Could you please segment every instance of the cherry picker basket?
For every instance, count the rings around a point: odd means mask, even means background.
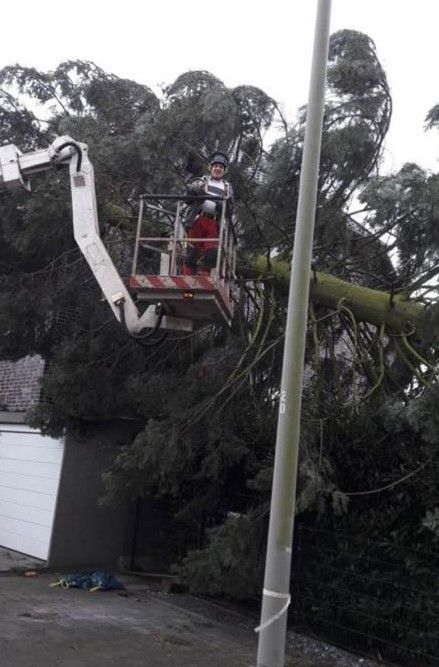
[[[139,212],[130,285],[131,290],[135,292],[138,299],[161,304],[167,314],[201,322],[225,320],[229,327],[233,316],[237,241],[232,224],[226,213],[226,198],[208,195],[192,196],[165,194],[145,194],[140,197]],[[214,238],[193,238],[188,239],[183,221],[188,202],[194,203],[194,199],[204,200],[208,199],[222,202],[221,213],[218,222],[218,236]],[[207,272],[201,265],[194,275],[185,275],[183,270],[190,246],[198,246],[207,241],[216,248],[216,265]],[[156,235],[148,235],[148,231],[157,231]],[[175,205],[174,209],[166,208],[171,204]]]

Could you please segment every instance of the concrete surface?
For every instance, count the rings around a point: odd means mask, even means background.
[[[254,667],[256,662],[257,637],[253,630],[258,621],[254,614],[244,613],[228,606],[183,594],[164,595],[143,579],[123,576],[119,577],[128,589],[122,592],[98,592],[50,587],[50,583],[57,579],[54,575],[41,572],[33,577],[3,574],[0,579],[0,667],[108,667],[119,664],[130,667]],[[375,663],[289,631],[286,667],[378,667]]]
[[[161,594],[149,592],[143,583],[129,582],[127,598],[116,592],[96,592],[48,587],[53,577],[47,574],[41,574],[36,577],[4,576],[0,578],[0,667],[99,667],[122,664],[128,667],[207,667],[246,667],[252,665],[256,643],[254,632],[234,621],[234,625],[229,627],[205,617],[202,613],[183,609],[175,605]]]
[[[0,572],[8,572],[12,570],[29,570],[40,569],[46,565],[45,561],[29,556],[20,553],[0,546]]]

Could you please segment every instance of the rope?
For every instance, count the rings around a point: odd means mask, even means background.
[[[254,629],[257,634],[270,626],[276,621],[280,619],[287,610],[291,602],[291,598],[290,594],[286,594],[268,590],[263,588],[263,595],[274,598],[284,600],[286,601],[283,607],[279,611],[266,621]]]

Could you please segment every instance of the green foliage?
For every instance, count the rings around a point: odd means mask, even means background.
[[[265,550],[267,523],[258,516],[256,511],[244,516],[238,515],[229,516],[221,526],[209,531],[209,543],[206,549],[190,551],[180,567],[174,568],[181,582],[188,585],[195,592],[213,595],[224,595],[237,599],[243,599],[260,594],[260,588],[263,572],[261,555]]]
[[[177,373],[145,375],[139,380],[142,390],[138,400],[138,407],[148,420],[133,442],[122,448],[106,480],[112,497],[128,491],[135,497],[144,493],[157,494],[173,502],[178,517],[194,534],[222,520],[229,510],[242,511],[256,494],[246,487],[246,480],[254,476],[260,468],[260,460],[268,449],[274,426],[273,413],[259,416],[254,414],[255,398],[248,395],[247,387],[236,392],[233,402],[217,399],[215,412],[209,407],[224,382],[226,366],[232,369],[237,357],[236,351],[220,348],[203,354],[182,377]]]
[[[398,255],[400,268],[395,287],[403,287],[410,292],[428,281],[430,271],[434,275],[438,260],[439,237],[438,224],[439,217],[438,174],[432,174],[413,164],[405,164],[399,173],[375,179],[368,184],[362,195],[362,201],[374,211],[368,221],[376,230],[383,233],[390,228],[395,235],[394,248]]]
[[[48,369],[42,380],[42,392],[47,399],[56,403],[56,410],[52,410],[53,424],[47,413],[47,404],[44,403],[33,409],[32,420],[37,424],[40,413],[44,432],[50,435],[60,435],[60,427],[98,418],[110,420],[119,417],[129,418],[135,415],[131,407],[130,394],[126,387],[130,372],[137,372],[136,363],[142,363],[143,357],[132,343],[127,344],[123,332],[111,321],[102,317],[95,317],[93,329],[85,330],[77,329],[73,338],[64,337],[53,349]]]
[[[323,185],[322,190],[325,194],[328,187],[337,198],[345,199],[351,191],[363,182],[379,159],[383,140],[389,125],[391,113],[391,99],[385,74],[378,60],[373,42],[365,35],[355,31],[343,30],[333,35],[330,42],[328,72],[328,83],[333,97],[327,106],[325,114],[326,131],[322,148],[322,163],[323,171],[327,170],[326,178],[329,182],[327,186]]]
[[[9,143],[20,143],[25,148],[30,148],[36,145],[38,141],[42,138],[42,133],[39,128],[38,123],[33,113],[24,106],[12,95],[5,90],[0,90],[0,140],[2,144]]]

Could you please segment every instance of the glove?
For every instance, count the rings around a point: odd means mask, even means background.
[[[195,181],[194,181],[189,185],[188,192],[191,194],[200,194],[205,191],[204,190],[204,181],[200,179],[199,179]]]

